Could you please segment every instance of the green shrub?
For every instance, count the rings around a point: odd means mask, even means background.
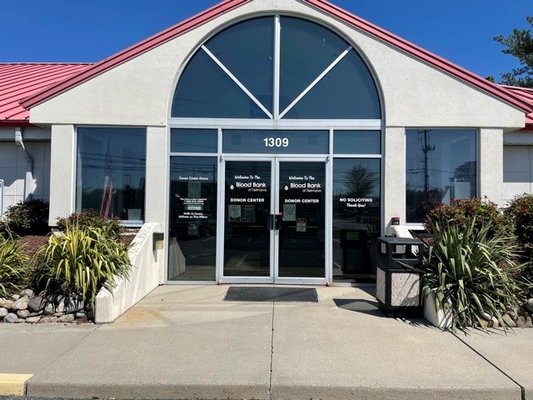
[[[508,308],[519,308],[524,302],[522,286],[518,278],[523,267],[518,260],[518,249],[514,236],[505,230],[497,230],[491,234],[492,225],[485,223],[480,225],[475,219],[464,228],[459,225],[447,225],[442,227],[436,222],[428,226],[432,237],[432,243],[429,247],[421,268],[424,275],[423,293],[426,297],[430,292],[434,294],[437,309],[452,313],[452,330],[459,329],[463,331],[477,323],[485,330],[488,325],[487,319],[496,318],[502,327],[507,328],[502,316]]]
[[[510,229],[506,219],[500,211],[495,203],[477,198],[470,198],[472,199],[457,200],[451,205],[440,205],[432,209],[427,215],[425,219],[425,224],[428,229],[431,225],[436,224],[441,228],[445,228],[455,226],[463,230],[468,228],[474,220],[474,230],[479,231],[484,225],[490,225],[489,234],[493,233],[497,230],[503,230]]]
[[[47,234],[50,230],[48,225],[49,209],[49,204],[45,201],[36,199],[18,203],[8,208],[4,216],[4,224],[7,229],[21,236],[30,234],[35,235],[40,235]]]
[[[22,251],[20,243],[9,234],[5,237],[0,234],[0,296],[6,296],[20,288],[19,286],[23,281],[28,261],[28,257]]]
[[[109,237],[103,227],[80,226],[66,222],[64,232],[60,232],[51,236],[48,244],[44,251],[44,266],[41,270],[47,283],[46,287],[48,291],[55,291],[59,290],[69,297],[80,295],[87,307],[92,308],[96,295],[102,287],[111,290],[115,285],[115,277],[128,277],[130,265],[126,247],[116,239]]]
[[[81,228],[90,227],[100,228],[104,234],[114,238],[119,238],[123,230],[123,229],[118,218],[106,218],[102,217],[93,210],[92,209],[87,211],[79,213],[74,213],[66,218],[58,218],[57,225],[60,230],[64,232],[68,224],[77,225]]]
[[[512,226],[520,244],[522,251],[522,257],[527,266],[522,275],[526,284],[526,291],[529,297],[533,297],[533,195],[524,194],[524,195],[516,197],[505,211],[505,214],[508,218]]]
[[[516,197],[505,211],[505,215],[509,217],[519,241],[522,245],[529,258],[533,258],[533,194],[524,194],[524,195]]]

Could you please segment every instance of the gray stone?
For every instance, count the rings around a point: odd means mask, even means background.
[[[26,320],[22,318],[18,318],[15,322],[17,324],[25,323]]]
[[[59,302],[56,307],[55,313],[64,313],[65,307],[65,301],[63,296]]]
[[[55,308],[54,304],[49,302],[50,303],[47,303],[44,309],[44,313],[45,315],[49,315],[54,314],[55,310]]]
[[[26,319],[28,317],[29,317],[30,312],[27,310],[18,310],[17,313],[16,313],[19,318]]]
[[[529,312],[533,313],[533,298],[530,298],[526,303],[526,308],[527,308]]]
[[[66,303],[65,301],[64,312],[67,314],[75,313],[79,311],[83,310],[83,303],[81,300],[75,299],[69,299]]]
[[[39,322],[41,318],[41,316],[32,316],[34,317],[30,317],[26,318],[26,323],[29,323],[34,324]]]
[[[57,317],[47,316],[46,317],[42,317],[39,322],[40,323],[54,323],[58,321]]]
[[[491,315],[485,312],[483,312],[482,316],[485,321],[491,321],[492,319]]]
[[[21,297],[18,295],[12,295],[11,297],[13,301],[15,301],[19,299]]]
[[[0,318],[2,318],[6,316],[9,312],[8,309],[4,308],[0,308]]]
[[[527,317],[526,318],[526,328],[533,328],[533,319],[529,316]]]
[[[508,314],[513,321],[516,321],[518,317],[518,310],[514,308],[513,309],[509,308],[506,313]]]
[[[515,327],[517,326],[514,320],[508,314],[504,314],[502,319],[508,327]]]
[[[526,318],[522,316],[519,316],[516,321],[516,324],[518,328],[525,328],[526,326]]]
[[[0,307],[8,309],[10,309],[13,304],[13,302],[14,301],[2,298],[0,300]]]
[[[52,315],[55,317],[60,317],[66,314],[63,312],[56,312]]]
[[[12,304],[11,310],[15,311],[20,310],[25,310],[28,308],[29,298],[26,296],[22,296],[24,297],[21,297]]]
[[[29,317],[41,316],[43,314],[43,310],[41,310],[37,312],[31,312],[29,315]]]
[[[500,325],[498,319],[496,317],[492,317],[491,322],[490,320],[489,326],[493,328],[498,328]]]
[[[23,289],[19,294],[21,297],[26,296],[30,298],[32,298],[34,295],[34,291],[30,289]]]
[[[75,319],[73,314],[66,314],[64,315],[58,319],[58,322],[63,323],[69,323],[74,321],[74,319]]]
[[[10,313],[5,316],[3,321],[7,323],[14,323],[19,319],[17,315],[13,313]]]
[[[44,307],[45,305],[41,296],[36,296],[29,301],[28,305],[28,309],[32,312],[37,312],[41,311]]]
[[[86,316],[85,312],[76,312],[75,314],[75,318],[82,318],[86,317]]]

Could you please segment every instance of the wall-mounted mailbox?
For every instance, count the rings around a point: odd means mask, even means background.
[[[164,233],[162,232],[154,232],[153,235],[153,251],[165,249],[164,248]]]

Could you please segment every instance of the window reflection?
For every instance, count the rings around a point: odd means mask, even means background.
[[[407,222],[422,222],[428,211],[440,204],[452,204],[454,200],[475,197],[477,193],[477,181],[476,130],[419,129],[417,130],[408,130],[406,135],[407,145],[406,178]]]
[[[171,157],[170,196],[169,247],[169,280],[192,281],[215,281],[216,252],[216,198],[217,176],[217,159],[213,157]]]
[[[381,183],[381,168],[379,159],[334,159],[333,190],[333,275],[335,280],[343,279],[372,280],[375,274],[373,258],[375,251],[375,238],[380,236],[381,216]]]
[[[136,128],[78,128],[77,192],[76,201],[76,208],[78,212],[92,209],[107,217],[117,217],[124,221],[129,221],[135,224],[141,224],[144,219],[145,197],[146,134],[144,129]]]

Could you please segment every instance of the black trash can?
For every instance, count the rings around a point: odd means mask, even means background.
[[[415,271],[411,271],[402,264],[414,267],[421,266],[423,254],[423,245],[420,240],[405,238],[389,237],[378,239],[378,245],[376,281],[376,297],[378,301],[380,309],[389,317],[405,316],[416,316],[420,315],[422,310],[421,291],[421,275]]]

